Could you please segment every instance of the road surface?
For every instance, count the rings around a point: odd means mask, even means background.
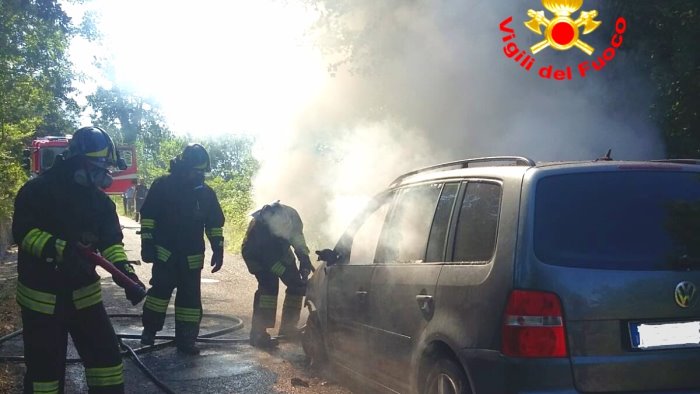
[[[177,393],[309,393],[346,394],[352,392],[328,376],[307,367],[303,352],[299,343],[283,343],[278,349],[268,352],[253,348],[246,343],[226,344],[199,344],[202,351],[199,356],[188,356],[178,353],[173,346],[142,355],[143,362],[153,371],[155,375]],[[209,258],[208,250],[202,277],[202,292],[204,315],[202,335],[209,330],[223,328],[227,325],[224,321],[206,317],[207,313],[241,317],[245,325],[242,330],[229,334],[229,338],[248,338],[253,297],[257,284],[253,276],[248,273],[239,254],[226,253],[223,268],[215,274],[210,273]],[[105,271],[98,269],[98,273],[102,276],[103,300],[109,314],[140,313],[142,304],[134,307],[125,299],[123,290],[117,287]],[[157,393],[161,391],[147,379],[131,360],[125,358],[125,388],[127,393]],[[140,250],[139,224],[129,218],[119,217],[123,227],[125,249],[130,260],[139,260]],[[66,393],[83,393],[87,391],[82,363],[68,364],[66,372]],[[141,334],[141,323],[139,318],[113,318],[113,325],[118,333]],[[2,349],[2,355],[22,355],[21,338],[5,344]],[[151,276],[151,265],[143,264],[134,268],[143,282],[147,283]],[[173,334],[174,320],[169,315],[163,334]],[[174,294],[167,313],[174,314]],[[127,340],[127,344],[134,347],[141,346],[136,340]],[[282,284],[279,303],[281,308],[284,293]],[[71,345],[68,357],[77,357]]]

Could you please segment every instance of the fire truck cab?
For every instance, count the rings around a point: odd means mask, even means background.
[[[53,136],[39,137],[33,140],[30,147],[24,151],[25,159],[25,166],[30,172],[31,176],[36,176],[51,168],[57,156],[65,151],[72,136],[67,134],[66,136]],[[137,164],[134,146],[120,145],[117,147],[120,157],[125,161],[127,168],[122,171],[116,169],[112,171],[113,183],[105,192],[109,194],[122,194],[134,183],[137,178]]]

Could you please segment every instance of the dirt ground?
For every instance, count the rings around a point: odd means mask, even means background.
[[[15,301],[16,277],[16,266],[17,250],[14,248],[9,250],[0,262],[0,337],[7,335],[19,329],[21,325],[19,314],[19,308]],[[11,363],[0,363],[0,393],[16,393],[20,391],[22,386],[21,382],[23,370],[20,365]]]

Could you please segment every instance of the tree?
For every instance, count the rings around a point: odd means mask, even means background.
[[[672,0],[661,2],[650,0],[633,1],[613,0],[604,3],[604,12],[624,16],[627,20],[629,28],[634,35],[624,41],[625,48],[633,57],[632,63],[648,76],[655,93],[655,101],[648,114],[663,132],[669,157],[700,158],[700,126],[698,110],[700,106],[700,51],[693,49],[700,34],[700,5],[697,1],[683,0]]]
[[[25,177],[20,166],[23,147],[34,133],[65,132],[65,128],[72,126],[77,115],[77,106],[70,97],[74,75],[66,52],[71,38],[82,31],[75,27],[57,2],[53,0],[2,0],[0,4],[0,92],[0,165],[0,182],[3,186],[3,191],[0,195],[0,220],[9,215],[15,192]]]
[[[226,181],[238,179],[246,179],[248,182],[258,170],[258,163],[252,155],[253,140],[247,137],[227,136],[216,137],[203,142],[210,155],[212,167],[212,176],[219,177]],[[249,183],[246,189],[251,189]]]
[[[136,144],[137,148],[137,156],[139,172],[138,176],[146,185],[150,185],[157,177],[167,174],[169,168],[169,164],[172,159],[181,153],[187,142],[184,138],[172,135],[162,136],[157,144],[153,145],[149,145],[145,140],[139,138]]]
[[[155,103],[116,87],[108,89],[99,86],[96,92],[87,97],[88,105],[95,111],[91,116],[93,122],[107,129],[115,135],[116,139],[125,144],[134,144],[139,138],[147,142],[149,146],[163,137],[170,134],[164,120]]]

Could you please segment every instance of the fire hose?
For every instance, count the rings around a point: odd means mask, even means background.
[[[132,304],[136,305],[142,301],[146,296],[146,290],[121,271],[113,264],[100,255],[95,253],[88,248],[79,246],[77,249],[82,257],[86,259],[89,262],[104,269],[111,274],[116,283],[123,287],[127,293],[131,293],[137,296],[132,300]]]
[[[140,335],[136,334],[132,334],[116,333],[119,343],[122,349],[121,356],[127,356],[132,359],[140,370],[158,387],[165,393],[172,394],[176,392],[171,389],[154,374],[143,362],[138,355],[162,349],[174,344],[175,335],[157,335],[154,339],[164,341],[152,345],[133,348],[124,343],[122,339],[140,339]],[[211,318],[223,320],[231,322],[231,326],[223,329],[214,331],[201,335],[196,338],[196,342],[207,343],[248,343],[248,339],[236,338],[216,338],[216,337],[236,331],[244,327],[240,318],[233,316],[228,316],[217,314],[204,314],[203,318]],[[0,355],[0,362],[24,362],[24,356],[6,356]],[[0,337],[0,347],[5,342],[22,334],[23,330],[20,329],[7,335]],[[109,314],[110,318],[141,318],[141,314]],[[66,363],[74,364],[82,362],[81,358],[67,358]],[[172,313],[166,316],[173,317]]]
[[[168,386],[156,377],[153,373],[141,360],[137,355],[164,348],[173,344],[175,339],[174,335],[157,335],[154,339],[164,341],[151,346],[144,346],[134,349],[124,343],[122,339],[140,339],[140,335],[117,333],[119,344],[122,349],[122,356],[127,356],[131,358],[145,375],[158,387],[165,393],[175,393]],[[101,256],[85,248],[78,247],[80,255],[90,262],[101,267],[111,274],[116,283],[120,284],[126,290],[138,295],[138,301],[134,305],[138,304],[146,295],[146,291],[138,284]],[[239,330],[244,326],[240,318],[233,316],[227,316],[216,314],[204,314],[203,318],[212,318],[230,321],[232,326],[223,329],[214,331],[196,337],[196,342],[213,343],[247,343],[248,339],[232,338],[216,338],[216,337]],[[24,362],[24,356],[0,356],[0,362]],[[23,330],[20,329],[0,338],[0,347],[5,342],[22,334]],[[110,318],[141,318],[141,314],[109,314]],[[78,363],[83,360],[77,358],[68,358],[65,363]]]

